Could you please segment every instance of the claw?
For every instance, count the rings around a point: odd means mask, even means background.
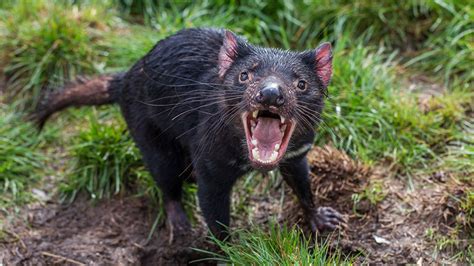
[[[313,231],[334,230],[338,228],[347,228],[347,222],[345,217],[334,209],[330,207],[321,207],[311,214],[310,219],[310,224]]]

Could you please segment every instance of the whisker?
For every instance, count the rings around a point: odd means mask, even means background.
[[[172,95],[169,95],[165,96],[155,99],[149,101],[150,103],[153,102],[168,99],[183,97],[189,95],[197,94],[196,97],[207,97],[207,95],[203,95],[204,93],[208,93],[209,95],[218,94],[222,94],[232,96],[237,95],[241,95],[244,93],[242,92],[225,91],[217,90],[198,90],[194,90],[188,91],[184,93]]]
[[[177,115],[170,120],[174,120],[184,114],[195,111],[196,110],[201,108],[210,106],[216,104],[228,101],[224,99],[224,100],[212,102],[207,104],[198,106],[198,107],[187,110]]]
[[[211,133],[215,130],[214,128],[218,127],[221,122],[222,124],[222,121],[229,121],[231,120],[226,117],[234,111],[234,115],[239,113],[239,110],[242,108],[238,105],[237,105],[232,108],[226,111],[219,119],[215,121],[206,129],[205,133],[198,144],[198,146],[192,160],[188,166],[184,169],[186,170],[193,165],[199,160],[206,150],[206,146],[208,148],[212,147],[212,143],[214,143],[215,139],[214,139],[210,142],[208,142],[209,137],[217,134],[213,133]],[[212,117],[210,117],[205,121],[207,121]],[[206,144],[208,145],[203,145]]]
[[[185,104],[196,103],[213,100],[222,99],[222,97],[226,97],[223,95],[216,95],[212,97],[198,97],[200,96],[186,98],[184,101],[166,104],[153,104],[137,100],[137,102],[139,102],[148,106],[157,107],[163,107],[174,106],[178,104]],[[241,99],[241,94],[237,96],[229,97],[225,98],[230,101],[231,100]]]
[[[168,73],[154,71],[153,69],[147,67],[146,56],[143,60],[144,69],[143,73],[151,80],[163,86],[176,87],[180,85],[181,84],[166,84],[156,80],[149,75],[147,71],[147,70],[151,70],[153,73],[164,76],[174,78],[181,80],[193,82],[192,84],[195,85],[199,85],[208,86],[217,89],[216,86],[218,87],[219,86],[233,88],[241,88],[229,84],[209,83],[199,81],[171,74],[166,74]],[[191,85],[187,85],[185,86],[189,86]]]

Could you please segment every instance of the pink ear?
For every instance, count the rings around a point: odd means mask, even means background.
[[[223,44],[221,47],[218,57],[219,73],[219,77],[222,78],[230,67],[237,55],[237,39],[236,37],[231,31],[225,30]]]
[[[323,87],[327,87],[331,79],[332,75],[332,52],[331,45],[329,42],[325,42],[318,46],[315,51],[315,64],[316,70],[315,68],[316,73],[322,82]]]

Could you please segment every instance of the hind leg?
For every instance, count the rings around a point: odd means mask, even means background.
[[[182,204],[182,184],[185,176],[186,178],[185,168],[182,162],[183,158],[177,150],[173,149],[162,149],[162,154],[144,155],[144,160],[163,196],[163,201],[167,216],[167,224],[172,234],[171,236],[184,233],[191,228]]]
[[[167,216],[167,223],[170,229],[171,236],[185,232],[191,228],[187,218],[181,201],[182,195],[182,184],[185,178],[189,175],[190,171],[186,171],[186,166],[184,162],[185,155],[179,144],[172,140],[165,139],[163,135],[150,124],[143,123],[139,128],[135,128],[131,131],[136,143],[142,154],[144,162],[162,193]]]

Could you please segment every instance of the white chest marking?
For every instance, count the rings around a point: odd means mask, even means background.
[[[307,144],[305,145],[304,145],[298,149],[297,150],[288,152],[284,157],[286,159],[290,159],[301,155],[305,153],[311,149],[313,145],[311,144]]]

